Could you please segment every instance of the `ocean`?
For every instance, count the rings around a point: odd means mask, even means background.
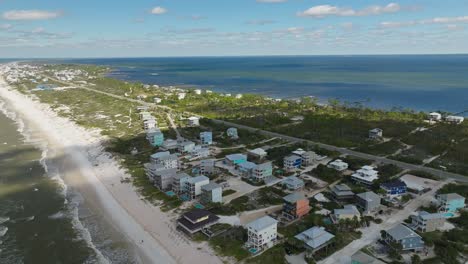
[[[14,112],[10,111],[5,103],[0,100],[0,264],[17,264],[26,263],[41,264],[60,263],[75,264],[114,263],[135,263],[134,256],[130,254],[127,246],[106,223],[100,214],[92,209],[83,202],[83,197],[76,191],[68,187],[63,180],[60,164],[55,161],[53,150],[48,148],[47,143],[41,138],[41,134],[29,127]]]
[[[303,96],[314,96],[325,103],[328,99],[335,99],[352,104],[361,104],[368,107],[388,109],[397,108],[407,108],[423,111],[441,110],[456,113],[468,109],[468,55],[395,55],[393,56],[286,56],[264,57],[202,57],[180,58],[130,58],[65,60],[66,62],[105,65],[114,69],[108,76],[127,81],[137,81],[150,84],[171,85],[205,88],[221,92],[238,93],[255,93],[278,98],[295,98]]]

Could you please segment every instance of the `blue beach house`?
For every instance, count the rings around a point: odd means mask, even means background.
[[[385,190],[387,195],[390,196],[399,196],[405,194],[407,191],[407,187],[406,183],[400,180],[396,180],[389,182],[383,183],[379,186],[384,190]]]
[[[285,157],[283,161],[284,165],[284,169],[287,171],[293,171],[300,168],[302,164],[302,157],[295,155],[291,155],[286,157]]]
[[[448,194],[440,194],[436,196],[437,202],[438,200],[439,210],[440,212],[451,213],[455,213],[459,210],[465,207],[465,197],[455,193],[450,193]]]
[[[201,132],[200,135],[200,140],[202,145],[211,145],[213,143],[212,138],[213,138],[212,133],[213,132]]]
[[[158,129],[153,128],[148,131],[146,137],[150,144],[155,147],[158,147],[162,145],[164,141],[164,134]]]

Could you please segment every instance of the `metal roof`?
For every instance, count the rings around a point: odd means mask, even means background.
[[[364,200],[369,202],[372,201],[376,201],[381,199],[380,196],[371,191],[367,192],[365,192],[363,193],[357,194],[358,197]]]
[[[253,221],[246,224],[246,228],[250,228],[256,230],[256,231],[260,231],[273,225],[277,225],[277,223],[278,221],[273,218],[269,216],[264,216],[262,217],[257,219]]]
[[[387,235],[388,234],[396,240],[401,240],[406,238],[419,237],[421,237],[419,235],[406,226],[401,224],[399,224],[394,227],[386,231]]]
[[[297,192],[290,194],[284,197],[283,196],[283,201],[284,200],[290,203],[294,203],[300,200],[303,200],[307,198],[302,194]]]
[[[218,184],[213,182],[211,182],[207,184],[202,186],[202,190],[209,191],[211,191],[217,189],[222,188],[221,185]]]
[[[326,231],[324,227],[315,226],[295,236],[295,238],[300,240],[313,249],[317,248],[323,245],[329,241],[334,238],[334,235]]]

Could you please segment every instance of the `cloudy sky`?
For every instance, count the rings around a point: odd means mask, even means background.
[[[468,0],[419,0],[415,1],[345,0],[135,0],[129,1],[91,0],[68,1],[64,0],[0,0],[0,57],[115,57],[138,56],[199,56],[284,55],[373,54],[468,53]]]

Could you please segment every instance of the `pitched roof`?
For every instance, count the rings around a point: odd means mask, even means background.
[[[299,159],[301,159],[301,157],[296,155],[291,155],[284,158],[285,161],[295,161]]]
[[[418,217],[419,217],[424,220],[439,219],[445,219],[445,218],[444,214],[440,213],[429,213],[425,211],[422,211],[418,212]]]
[[[246,155],[242,154],[229,154],[231,155],[227,155],[226,158],[226,159],[231,160],[233,160],[246,159]]]
[[[406,226],[401,224],[399,224],[386,231],[387,235],[388,234],[396,240],[400,240],[402,239],[416,237],[420,237],[419,235],[412,230]]]
[[[295,176],[291,176],[287,177],[287,178],[283,180],[283,184],[294,185],[303,185],[304,183],[304,181]]]
[[[209,178],[203,175],[199,175],[201,176],[195,176],[197,177],[190,178],[190,182],[192,183],[196,183],[201,182],[208,180],[209,182]]]
[[[381,184],[381,187],[388,189],[394,188],[405,187],[407,186],[405,182],[400,180],[393,180],[395,181],[386,182]]]
[[[256,168],[257,166],[256,164],[248,161],[244,162],[238,165],[241,168],[246,170],[250,170]]]
[[[359,216],[360,214],[359,210],[353,205],[345,205],[343,209],[334,209],[334,214],[337,215],[354,215]]]
[[[202,186],[201,189],[206,191],[210,191],[221,188],[222,189],[221,185],[218,184],[213,182],[209,182],[211,183]]]
[[[283,196],[283,201],[284,200],[290,203],[294,203],[300,200],[308,199],[302,194],[297,192],[294,193],[290,194],[284,197]]]
[[[259,231],[271,226],[277,224],[277,220],[269,216],[264,216],[262,217],[257,219],[246,224],[246,228],[251,228],[257,231]]]
[[[380,196],[371,191],[367,192],[365,192],[363,193],[357,194],[358,197],[368,202],[372,201],[376,201],[381,199]]]
[[[313,249],[317,248],[321,246],[329,241],[334,238],[334,235],[326,231],[324,227],[315,226],[295,236],[295,238],[300,240]]]

